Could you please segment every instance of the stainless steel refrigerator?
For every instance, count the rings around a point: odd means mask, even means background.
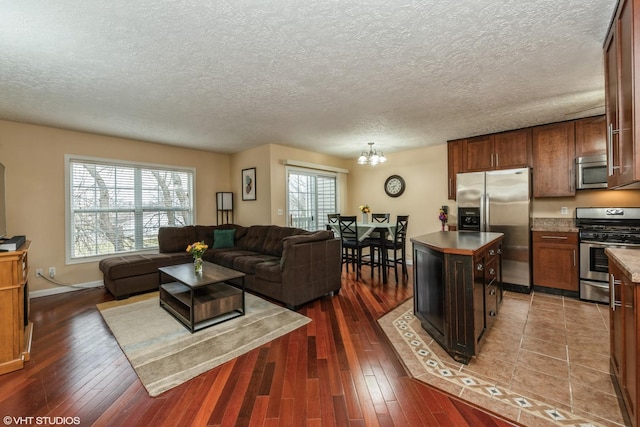
[[[529,168],[463,173],[457,175],[458,230],[504,232],[502,263],[503,283],[507,289],[529,292],[531,287],[531,256],[530,235],[531,213],[531,173]]]

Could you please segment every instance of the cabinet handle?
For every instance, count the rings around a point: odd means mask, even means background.
[[[496,255],[495,254],[495,253],[494,249],[490,249],[489,251],[489,255],[492,256]]]
[[[614,170],[621,168],[618,166],[614,166],[613,147],[613,136],[619,134],[619,129],[615,130],[612,123],[609,123],[608,126],[607,144],[608,158],[608,176],[614,176]]]
[[[621,301],[617,301],[615,295],[615,285],[620,285],[621,283],[620,281],[615,279],[614,273],[610,273],[609,279],[609,283],[611,291],[611,302],[610,306],[612,311],[616,311],[616,307],[621,307],[622,305]]]
[[[495,269],[491,268],[490,267],[489,274],[493,276],[494,274],[495,276],[496,271],[495,273]]]
[[[452,178],[449,178],[448,189],[449,196],[450,195],[452,195]]]
[[[549,239],[562,240],[566,240],[569,238],[566,236],[558,236],[542,235],[544,236],[540,236],[544,239]]]
[[[492,296],[496,294],[496,293],[495,289],[493,289],[488,293]]]
[[[574,248],[573,253],[573,265],[575,268],[576,264],[576,251]]]
[[[490,318],[491,317],[495,317],[496,316],[496,312],[493,310],[492,309],[489,313]]]
[[[496,168],[499,167],[499,153],[495,153],[495,164]]]
[[[494,154],[490,154],[490,167],[493,168],[494,166]]]
[[[502,254],[502,253],[501,249],[498,249],[497,252],[497,254]]]
[[[482,263],[478,263],[476,266],[476,270],[479,271],[483,271],[484,269],[484,267]]]

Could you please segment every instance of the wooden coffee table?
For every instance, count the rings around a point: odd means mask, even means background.
[[[159,295],[160,305],[192,332],[226,321],[245,314],[244,273],[227,268],[208,262],[204,262],[202,275],[196,275],[192,263],[159,268],[159,275],[165,274],[176,280],[174,282],[161,284]]]

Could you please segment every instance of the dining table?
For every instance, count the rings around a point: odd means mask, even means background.
[[[385,285],[387,282],[387,241],[388,241],[387,236],[391,235],[391,239],[395,237],[396,224],[389,223],[369,222],[357,223],[357,230],[358,240],[362,241],[368,238],[378,240],[380,243],[382,255],[382,281]],[[337,236],[340,236],[340,229],[339,224],[329,224],[330,228],[335,232]],[[371,236],[377,234],[377,236],[372,238]]]

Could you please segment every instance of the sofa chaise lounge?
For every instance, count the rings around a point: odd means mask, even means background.
[[[115,256],[100,260],[99,267],[103,274],[105,287],[117,299],[123,299],[135,294],[157,290],[160,284],[170,280],[158,272],[159,267],[192,262],[193,258],[186,250],[187,246],[198,241],[203,241],[210,247],[203,256],[204,260],[245,273],[245,289],[281,302],[291,309],[325,295],[338,293],[341,287],[341,257],[340,242],[331,231],[308,232],[302,229],[272,225],[258,225],[247,227],[231,224],[216,226],[204,226],[164,227],[159,230],[159,253]]]

